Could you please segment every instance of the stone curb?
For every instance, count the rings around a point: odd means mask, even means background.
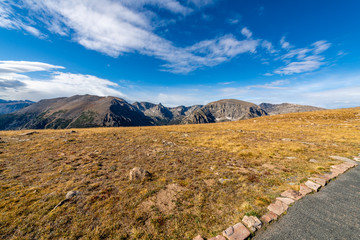
[[[275,202],[270,204],[266,209],[270,210],[259,219],[254,216],[244,216],[242,221],[230,227],[223,231],[223,236],[219,235],[207,240],[243,240],[247,239],[265,224],[269,224],[275,221],[283,214],[287,211],[288,207],[295,203],[295,202],[310,193],[319,191],[320,188],[325,186],[331,180],[350,169],[358,165],[355,161],[360,162],[360,154],[352,160],[348,158],[337,156],[330,156],[332,159],[344,161],[344,163],[337,165],[331,165],[331,172],[323,174],[316,174],[309,178],[304,184],[300,184],[299,191],[291,190],[293,189],[287,190],[281,193],[281,197],[277,197]],[[198,235],[192,240],[205,240],[202,236]]]

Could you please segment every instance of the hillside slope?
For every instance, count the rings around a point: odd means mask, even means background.
[[[67,98],[59,98],[42,100],[18,111],[14,113],[0,116],[0,130],[17,129],[41,129],[52,128],[56,129],[71,128],[98,127],[136,126],[144,126],[153,125],[153,121],[133,106],[122,99],[114,97],[101,97],[89,95],[75,96]]]

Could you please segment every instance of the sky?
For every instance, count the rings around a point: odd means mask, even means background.
[[[145,101],[171,106],[203,104],[222,99],[232,98],[259,104],[263,102],[274,103],[286,102],[311,105],[328,108],[360,107],[360,19],[358,15],[360,4],[358,0],[339,1],[335,0],[278,0],[274,1],[260,0],[80,0],[20,0],[16,1],[0,0],[0,99],[13,100],[34,100],[88,94],[120,97],[130,102]]]

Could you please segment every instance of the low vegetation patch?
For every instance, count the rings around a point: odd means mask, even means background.
[[[352,156],[360,154],[360,108],[356,108],[262,117],[243,121],[198,125],[126,128],[105,128],[62,130],[40,130],[30,135],[23,135],[28,131],[0,131],[0,239],[190,239],[199,234],[209,236],[218,234],[229,226],[238,222],[245,216],[260,216],[266,212],[266,208],[282,191],[293,188],[313,174],[329,171],[330,166],[339,162],[329,158],[330,155]],[[135,167],[139,167],[151,173],[151,178],[137,181],[129,181],[129,171]],[[81,194],[56,207],[69,191],[77,191]]]

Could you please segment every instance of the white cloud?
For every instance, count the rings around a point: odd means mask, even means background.
[[[58,72],[51,72],[50,77],[45,80],[41,80],[27,76],[26,73],[32,72],[43,71],[49,72],[53,69],[62,69],[63,67],[40,62],[10,61],[0,61],[0,98],[7,99],[22,99],[37,100],[47,98],[70,96],[78,94],[92,94],[101,96],[105,96],[109,95],[113,96],[126,97],[123,93],[114,88],[120,87],[116,83],[90,75],[77,74]]]
[[[242,27],[241,34],[243,35],[247,38],[251,38],[252,37],[252,33],[248,28],[244,27],[243,29]]]
[[[280,44],[283,49],[287,49],[292,48],[292,47],[289,42],[285,41],[285,37],[283,36],[280,41]]]
[[[57,66],[45,63],[40,62],[20,61],[0,61],[0,74],[7,73],[22,73],[29,72],[44,71],[48,71],[52,69],[63,69],[65,68],[61,66]]]
[[[267,41],[268,40],[263,40],[261,44],[262,47],[266,49],[269,53],[273,53],[277,52],[274,48],[271,42]]]

